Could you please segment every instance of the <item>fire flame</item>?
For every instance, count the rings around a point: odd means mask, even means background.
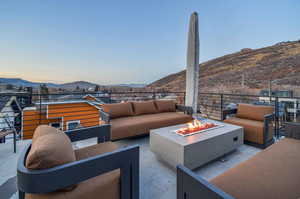
[[[193,120],[192,122],[188,123],[187,122],[187,127],[180,128],[177,132],[177,133],[185,135],[188,134],[203,130],[217,126],[218,125],[216,125],[212,123],[202,123],[198,120]]]

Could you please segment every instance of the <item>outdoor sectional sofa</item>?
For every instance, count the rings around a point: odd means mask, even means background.
[[[222,115],[224,122],[244,127],[244,137],[245,143],[261,148],[265,148],[274,143],[273,134],[274,129],[273,127],[274,113],[274,108],[271,106],[260,105],[244,104],[238,104],[238,109],[230,109],[224,110]],[[226,118],[228,117],[226,116],[234,114],[236,116]]]
[[[149,134],[150,129],[154,129],[189,122],[193,120],[192,115],[193,111],[191,107],[184,106],[175,104],[174,100],[151,100],[149,101],[133,102],[129,102],[110,104],[106,104],[102,105],[101,115],[101,119],[108,123],[112,125],[111,132],[111,140],[117,140],[140,135]]]
[[[300,166],[300,140],[289,138],[284,138],[246,161],[241,163],[209,181],[199,176],[190,170],[182,166],[177,166],[177,199],[231,199],[296,199],[300,198],[300,174],[299,170]]]
[[[47,125],[41,125],[35,131],[31,145],[30,143],[21,154],[19,158],[17,172],[17,176],[19,195],[19,199],[97,199],[101,198],[120,199],[139,199],[139,146],[134,146],[119,148],[114,143],[110,142],[110,125],[105,125],[69,131],[65,133]],[[86,139],[96,137],[99,144],[73,150],[71,142]]]

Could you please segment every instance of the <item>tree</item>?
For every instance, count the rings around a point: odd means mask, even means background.
[[[12,90],[13,89],[13,85],[11,84],[7,84],[6,87],[7,90]]]
[[[79,92],[80,88],[77,84],[76,89],[77,92],[78,90]]]
[[[100,91],[100,89],[99,85],[96,85],[94,89],[95,93],[96,92]]]
[[[41,94],[43,99],[49,99],[49,90],[46,84],[41,84],[40,87],[40,94]]]

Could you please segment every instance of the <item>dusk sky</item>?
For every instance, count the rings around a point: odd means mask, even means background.
[[[129,0],[125,1],[79,0],[28,0],[24,1],[2,0],[0,4],[0,77],[17,77],[32,81],[42,81],[60,83],[81,80],[102,84],[135,83],[149,83],[169,74],[181,71],[185,68],[187,39],[189,16],[194,11],[198,12],[199,16],[200,46],[200,62],[206,61],[213,58],[238,51],[243,48],[258,48],[270,45],[283,41],[300,39],[300,0],[292,0],[277,1],[271,0],[253,0],[249,1],[233,0],[168,0]]]

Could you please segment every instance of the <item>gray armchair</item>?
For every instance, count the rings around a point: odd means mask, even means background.
[[[29,144],[21,154],[18,162],[17,173],[19,196],[20,199],[28,198],[32,199],[39,198],[47,198],[51,199],[63,197],[64,198],[82,198],[84,194],[89,195],[89,198],[99,198],[99,193],[108,194],[119,196],[123,199],[139,199],[139,146],[133,146],[121,148],[113,150],[110,144],[110,125],[99,126],[75,130],[64,132],[72,142],[95,137],[97,138],[98,144],[81,149],[75,150],[76,161],[71,162],[50,168],[35,170],[26,168],[26,162],[33,144]],[[119,193],[112,193],[116,191],[106,192],[110,182],[114,182],[115,190]],[[35,146],[39,140],[33,140]],[[70,190],[66,190],[66,187],[74,187]],[[106,197],[115,198],[108,196]]]

